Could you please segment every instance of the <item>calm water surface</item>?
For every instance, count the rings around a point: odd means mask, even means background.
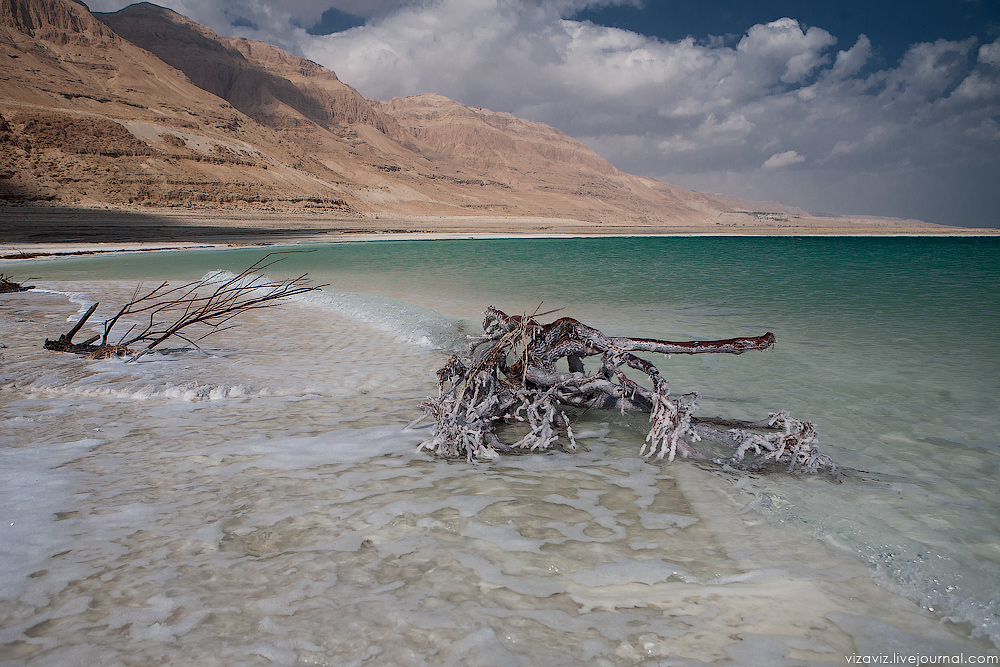
[[[238,271],[261,257],[261,249],[138,254],[0,265],[40,291],[0,297],[0,595],[0,659],[16,664],[722,664],[844,664],[850,654],[995,654],[1000,637],[1000,350],[1000,242],[994,239],[631,238],[343,243],[287,255],[268,274],[287,278],[307,271],[324,292],[248,316],[240,327],[206,340],[203,351],[183,350],[128,364],[44,353],[40,341],[66,331],[83,306],[100,300],[97,321],[129,297],[137,282],[196,280],[214,269]],[[436,460],[414,450],[427,431],[402,429],[435,390],[434,372],[479,326],[480,313],[489,303],[512,313],[557,309],[612,334],[687,340],[776,333],[776,350],[756,354],[654,359],[675,392],[702,391],[701,413],[754,419],[783,408],[818,425],[821,448],[845,469],[840,477],[760,475],[641,459],[644,417],[588,413],[577,423],[581,452],[511,458],[479,465]]]

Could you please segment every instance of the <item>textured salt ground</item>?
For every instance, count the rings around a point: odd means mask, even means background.
[[[294,317],[262,317],[214,342],[208,353],[184,352],[133,367],[116,360],[94,363],[43,352],[37,345],[39,334],[62,330],[79,307],[56,294],[4,296],[0,318],[5,344],[1,399],[7,506],[18,513],[3,525],[16,558],[4,558],[3,657],[32,664],[59,662],[195,661],[204,664],[386,661],[398,664],[630,664],[653,658],[671,665],[731,659],[738,664],[843,664],[843,655],[902,647],[928,654],[989,651],[912,602],[876,585],[866,563],[825,547],[808,533],[770,524],[754,510],[745,484],[683,464],[667,468],[635,456],[641,435],[614,423],[587,420],[579,429],[584,448],[579,454],[519,458],[482,468],[433,460],[414,452],[422,433],[401,431],[421,397],[434,390],[432,372],[443,355],[312,304],[294,305]],[[99,284],[103,293],[125,288]]]

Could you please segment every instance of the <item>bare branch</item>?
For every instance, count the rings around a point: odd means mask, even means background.
[[[277,306],[281,300],[317,290],[323,287],[309,285],[305,274],[292,279],[270,281],[259,274],[282,259],[284,252],[269,254],[232,277],[220,279],[221,272],[172,288],[166,281],[146,292],[140,283],[134,291],[131,300],[119,309],[115,315],[104,322],[100,345],[93,345],[94,338],[86,344],[72,345],[71,338],[96,309],[96,303],[69,334],[61,336],[59,341],[46,341],[46,348],[102,356],[98,351],[103,348],[113,349],[118,356],[131,355],[130,362],[139,359],[172,337],[177,337],[197,347],[195,341],[232,327],[225,325],[234,318],[248,311]],[[141,316],[142,323],[132,323],[123,335],[114,334],[115,326],[125,318]],[[203,328],[203,332],[195,334],[189,333],[189,328]],[[57,347],[63,340],[65,349]],[[138,352],[132,348],[142,345]]]

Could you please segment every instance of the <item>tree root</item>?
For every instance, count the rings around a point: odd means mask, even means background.
[[[491,306],[484,313],[484,335],[471,339],[467,362],[455,355],[438,372],[438,397],[423,404],[424,414],[410,425],[433,416],[431,437],[418,446],[442,457],[490,460],[502,454],[542,451],[557,447],[575,452],[576,446],[567,409],[612,409],[650,413],[650,427],[639,455],[672,461],[678,453],[684,458],[711,460],[690,444],[706,438],[727,444],[737,450],[730,461],[739,465],[748,457],[764,464],[786,464],[789,470],[835,470],[834,462],[815,448],[816,427],[780,411],[756,422],[695,417],[700,395],[696,392],[671,398],[666,380],[652,363],[636,355],[636,351],[668,354],[741,353],[752,350],[766,350],[775,344],[774,335],[710,341],[673,342],[653,339],[610,337],[569,317],[543,325],[530,316],[511,316]],[[527,427],[527,433],[513,443],[503,443],[496,432],[498,427],[517,422]],[[648,377],[652,390],[628,377],[622,367],[633,368]],[[599,356],[601,362],[596,372],[587,375],[582,359]],[[566,357],[569,372],[556,372],[556,361]]]

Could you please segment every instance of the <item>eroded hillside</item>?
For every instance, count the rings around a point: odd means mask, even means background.
[[[388,101],[367,100],[328,69],[264,43],[224,37],[172,11],[146,2],[97,16],[73,0],[0,0],[0,198],[9,201],[41,201],[64,205],[171,206],[254,211],[315,209],[346,216],[531,216],[572,219],[592,224],[658,227],[752,223],[763,215],[799,217],[803,212],[775,205],[765,208],[732,198],[697,193],[650,179],[622,173],[579,142],[552,127],[484,109],[470,108],[433,93]]]

